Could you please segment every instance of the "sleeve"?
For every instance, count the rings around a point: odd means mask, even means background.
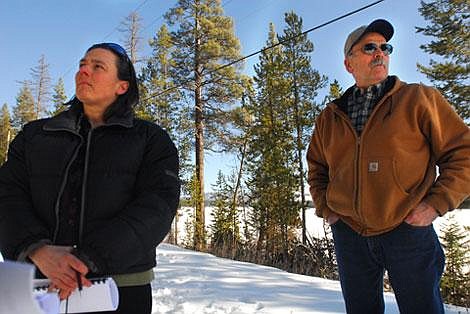
[[[440,93],[435,88],[429,88],[430,92],[427,94],[429,105],[422,118],[422,130],[428,139],[434,159],[439,169],[439,174],[433,185],[424,198],[423,201],[432,206],[442,215],[455,208],[469,196],[470,192],[470,129],[452,108]]]
[[[327,205],[326,193],[329,182],[329,168],[323,152],[321,136],[321,123],[320,119],[322,115],[320,115],[317,119],[315,127],[307,152],[308,175],[307,179],[310,187],[310,192],[314,203],[316,215],[325,219],[327,218],[331,211]]]
[[[20,131],[9,147],[8,156],[7,160],[0,168],[0,250],[5,258],[11,260],[27,260],[27,254],[31,249],[50,242],[50,234],[47,227],[44,223],[34,212],[29,185],[29,176],[27,168],[26,156],[26,152],[27,141],[24,132]]]
[[[83,242],[77,254],[83,258],[94,272],[109,274],[117,274],[125,272],[129,267],[137,264],[154,252],[155,248],[164,238],[169,231],[179,203],[180,190],[178,153],[176,148],[166,132],[161,130],[149,140],[142,164],[137,176],[134,188],[134,199],[122,210],[118,216],[111,219],[105,228],[101,228],[84,235]]]

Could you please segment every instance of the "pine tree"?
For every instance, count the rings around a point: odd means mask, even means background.
[[[231,193],[228,197],[230,200],[230,210],[242,216],[244,241],[246,243],[250,243],[252,239],[248,224],[244,193],[244,184],[246,173],[246,163],[249,143],[252,136],[253,117],[250,112],[255,106],[255,96],[253,87],[253,83],[251,79],[246,79],[243,83],[244,92],[241,101],[241,105],[230,111],[230,117],[231,125],[227,129],[223,137],[222,148],[223,152],[234,154],[237,160],[237,164],[231,177],[232,187]],[[238,213],[239,209],[242,212]]]
[[[468,84],[470,76],[470,1],[466,0],[436,0],[428,2],[421,1],[421,5],[419,11],[426,21],[430,22],[426,27],[416,27],[417,32],[434,38],[429,44],[421,45],[421,49],[430,54],[439,56],[439,60],[431,59],[428,67],[417,63],[419,71],[425,74],[449,101],[463,119],[470,119],[470,85]]]
[[[329,91],[329,95],[327,97],[328,101],[330,102],[341,97],[343,93],[343,91],[337,80],[335,79],[330,85]]]
[[[185,222],[184,230],[185,229],[183,241],[183,246],[186,248],[190,249],[194,249],[194,235],[195,225],[194,212],[194,208],[188,207],[183,208],[183,210],[187,212],[187,219]]]
[[[266,50],[261,54],[259,63],[255,67],[256,75],[254,79],[257,88],[256,103],[250,104],[249,111],[253,118],[252,135],[249,143],[247,160],[250,177],[246,185],[249,190],[249,201],[252,208],[251,219],[252,226],[258,233],[257,252],[264,261],[274,260],[279,257],[282,262],[287,255],[288,245],[293,233],[293,228],[298,227],[299,204],[296,200],[296,193],[299,189],[299,184],[295,174],[295,140],[290,119],[291,112],[289,94],[290,85],[286,75],[285,57],[280,46]],[[271,23],[268,40],[266,46],[272,46],[278,42],[274,28]]]
[[[196,248],[201,249],[205,248],[204,222],[205,218],[204,201],[204,152],[217,142],[217,135],[226,121],[224,113],[241,95],[242,89],[238,83],[241,77],[239,64],[225,67],[216,71],[220,66],[240,58],[240,44],[234,33],[233,20],[223,15],[223,11],[220,0],[179,0],[176,5],[166,15],[166,19],[169,25],[176,27],[171,33],[171,39],[175,46],[172,55],[175,65],[171,70],[174,83],[182,86],[186,97],[194,101],[195,168],[199,189],[198,203],[196,207],[196,215],[197,225],[201,225],[202,229],[196,229],[195,240]]]
[[[52,99],[53,109],[50,113],[50,115],[55,115],[63,111],[67,108],[65,104],[67,101],[67,97],[65,91],[64,83],[62,78],[59,78],[59,79],[57,83],[53,88],[54,92],[52,96]]]
[[[35,105],[33,96],[28,82],[24,81],[22,86],[16,98],[16,105],[13,109],[12,125],[16,132],[20,130],[24,124],[35,119],[36,119],[37,113],[35,109]]]
[[[175,135],[177,128],[178,114],[178,105],[181,95],[175,87],[171,80],[169,69],[173,65],[170,56],[171,50],[173,46],[166,25],[163,25],[158,31],[155,37],[150,40],[149,43],[152,50],[152,54],[147,60],[147,64],[142,69],[139,79],[142,95],[142,101],[136,109],[138,116],[157,123],[169,133]],[[159,95],[153,98],[152,95]]]
[[[192,249],[196,249],[201,250],[198,240],[201,240],[202,244],[206,242],[206,233],[201,231],[204,227],[204,222],[196,218],[198,214],[197,208],[197,204],[200,203],[200,199],[201,194],[199,188],[200,190],[200,183],[198,182],[198,178],[196,172],[194,172],[189,183],[189,193],[190,207],[193,209],[193,213],[190,218],[187,222],[187,232],[191,231],[190,235],[192,236],[191,246],[187,245]],[[204,234],[204,238],[201,239],[195,235],[198,234]]]
[[[213,219],[213,223],[211,227],[211,244],[213,248],[219,246],[223,246],[226,241],[226,235],[228,228],[227,217],[228,201],[228,197],[225,192],[226,184],[225,177],[219,169],[216,182],[213,186],[215,190],[214,191],[214,208],[212,212]]]
[[[285,21],[287,26],[284,30],[284,35],[279,38],[283,45],[286,67],[285,71],[290,87],[289,95],[292,106],[291,119],[292,127],[295,131],[295,143],[297,170],[296,170],[299,182],[300,190],[302,217],[302,243],[306,243],[307,239],[305,222],[306,218],[305,212],[306,208],[305,191],[305,176],[303,156],[311,135],[313,124],[316,114],[320,111],[314,100],[318,93],[319,89],[323,88],[326,83],[326,77],[322,77],[316,70],[312,68],[310,54],[314,51],[313,43],[308,39],[306,34],[302,35],[302,19],[293,12],[285,13]]]
[[[226,178],[220,170],[219,170],[216,183],[213,185],[214,191],[214,208],[212,212],[213,219],[213,223],[211,227],[211,242],[212,250],[215,254],[233,258],[237,247],[240,241],[239,226],[238,209],[232,206],[234,190],[233,184],[236,182],[236,176],[232,174],[230,177]]]
[[[449,213],[449,216],[444,224],[443,233],[441,237],[442,244],[444,248],[446,257],[446,266],[445,271],[441,280],[441,292],[446,303],[468,307],[470,307],[470,272],[469,268],[470,264],[470,241],[468,237],[468,232],[464,232],[453,215]]]
[[[37,66],[31,69],[31,74],[32,78],[31,85],[34,95],[35,115],[35,119],[41,118],[43,114],[47,112],[47,108],[50,97],[50,90],[51,78],[49,74],[49,64],[47,63],[44,55],[41,55]]]
[[[7,156],[8,147],[13,135],[12,133],[12,129],[10,121],[11,121],[9,110],[6,102],[2,107],[0,114],[0,166],[5,161]]]

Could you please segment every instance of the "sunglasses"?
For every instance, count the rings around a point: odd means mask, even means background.
[[[368,43],[363,46],[362,51],[366,54],[371,55],[373,54],[380,48],[384,55],[390,55],[393,51],[393,46],[387,43],[386,43],[379,45],[378,45],[374,43]]]

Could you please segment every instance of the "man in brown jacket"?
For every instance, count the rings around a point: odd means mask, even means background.
[[[328,221],[332,228],[343,295],[348,313],[384,313],[383,274],[387,270],[401,313],[444,313],[439,284],[444,266],[444,254],[432,225],[433,220],[459,205],[470,193],[470,130],[436,89],[419,84],[408,84],[388,74],[388,66],[393,47],[388,43],[394,32],[392,25],[384,20],[376,20],[366,26],[361,26],[348,35],[344,49],[346,70],[352,74],[356,83],[339,98],[328,105],[318,117],[307,155],[310,190],[316,207],[316,214]]]

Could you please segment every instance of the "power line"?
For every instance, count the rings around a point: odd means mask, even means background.
[[[63,78],[71,72],[75,66],[70,66],[65,72],[63,75],[59,76],[59,78]],[[133,11],[133,12],[137,12],[141,7],[149,1],[150,0],[143,0]],[[113,34],[118,28],[119,27],[115,27],[112,31],[103,38],[103,40],[105,40]]]
[[[157,18],[153,20],[142,29],[142,32],[146,30],[164,17],[164,14],[157,17]],[[150,0],[144,0],[131,12],[136,12]],[[73,70],[74,66],[70,66],[65,72],[62,76],[58,76],[63,78],[67,75]],[[105,40],[111,36],[117,29],[118,31],[118,26],[116,26],[113,30],[104,37],[103,40]],[[224,7],[232,2],[234,0],[225,0],[220,6]],[[175,44],[174,41],[173,44]]]
[[[274,4],[273,0],[271,0],[267,3],[269,4],[263,4],[263,5],[259,7],[254,9],[253,11],[248,13],[239,19],[237,19],[237,23],[240,23],[249,17],[263,9],[267,9],[270,6]]]
[[[130,12],[137,12],[143,5],[149,1],[150,0],[145,0],[143,1],[133,10]],[[102,39],[105,40],[111,36],[116,30],[119,30],[119,25],[117,26],[109,33]]]
[[[144,27],[142,31],[145,31],[146,30],[158,21],[162,19],[163,17],[163,15],[161,15],[155,19],[146,26]]]
[[[153,20],[147,25],[142,29],[142,32],[146,30],[158,21],[162,19],[164,16],[164,14],[157,17],[157,18]],[[108,38],[117,30],[119,30],[119,26],[115,26],[105,37],[104,35],[103,41],[104,41]],[[149,0],[143,0],[135,9],[130,12],[137,12],[142,6],[146,4]],[[70,66],[62,75],[58,77],[63,78],[67,75],[73,70],[74,66]],[[228,4],[234,0],[226,0],[222,5],[222,7]]]
[[[228,0],[224,1],[221,5],[223,7],[224,7],[228,4],[232,2],[234,0]]]
[[[150,0],[145,0],[139,5],[138,6],[135,10],[134,8],[134,11],[138,11],[143,5],[149,1]]]
[[[221,70],[228,67],[245,60],[251,57],[283,44],[313,31],[324,27],[335,22],[357,13],[376,5],[386,0],[379,0],[372,3],[350,12],[307,30],[294,36],[288,38],[270,46],[261,49],[250,54],[223,65],[213,70],[208,72],[208,75]],[[194,80],[194,78],[189,78],[178,85],[164,90],[155,94],[151,95],[141,101],[146,101],[155,97],[157,97],[171,91],[182,87],[188,83]],[[201,86],[211,83],[211,81],[204,81]]]
[[[153,20],[142,29],[142,31],[144,31],[146,30],[158,21],[162,19],[163,18],[165,14],[159,16]],[[226,0],[220,5],[223,7],[224,7],[228,4],[232,2],[234,0]]]
[[[165,15],[165,14],[159,16],[153,20],[142,29],[143,33],[145,31],[156,23],[156,22],[161,20]],[[226,0],[221,5],[223,8],[234,0]],[[173,44],[175,44],[174,41]]]

